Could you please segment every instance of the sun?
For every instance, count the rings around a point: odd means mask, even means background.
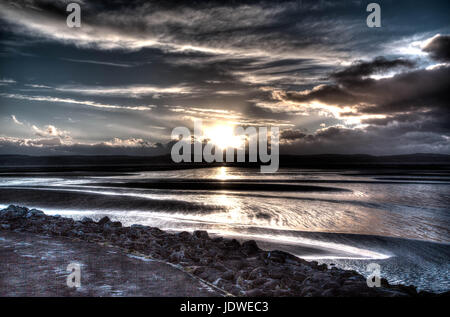
[[[220,149],[233,148],[239,148],[243,146],[244,142],[243,137],[235,135],[234,130],[234,126],[230,124],[218,124],[208,127],[203,128],[203,134],[205,139],[219,147]]]

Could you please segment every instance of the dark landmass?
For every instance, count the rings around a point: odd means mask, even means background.
[[[37,156],[15,155],[0,155],[0,173],[8,173],[12,176],[16,173],[42,173],[46,172],[61,173],[61,176],[68,175],[82,176],[91,172],[102,173],[107,176],[133,172],[178,169],[224,166],[229,166],[253,168],[260,168],[261,163],[174,163],[169,155],[147,157],[143,156]],[[367,170],[380,169],[411,170],[415,169],[422,170],[443,170],[450,173],[450,155],[438,154],[418,154],[387,156],[355,155],[323,154],[321,155],[280,155],[280,167],[312,169],[362,169]],[[3,177],[9,174],[2,174]]]
[[[178,265],[186,272],[231,294],[238,296],[383,296],[391,297],[402,296],[435,296],[439,295],[423,291],[418,292],[414,286],[392,285],[382,278],[381,287],[368,288],[365,277],[354,271],[347,271],[315,262],[309,262],[282,251],[265,251],[260,249],[253,240],[241,243],[235,239],[211,238],[206,231],[183,232],[174,234],[155,228],[139,225],[124,228],[120,222],[113,222],[107,216],[96,222],[89,218],[84,218],[80,221],[58,216],[49,216],[38,210],[12,205],[0,211],[0,231],[34,234],[38,242],[44,236],[70,239],[83,242],[88,247],[92,247],[92,243],[98,243],[112,245],[127,253]],[[111,265],[107,261],[104,266]],[[449,295],[449,292],[440,295]]]

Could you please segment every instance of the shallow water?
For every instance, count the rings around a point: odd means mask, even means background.
[[[382,276],[393,282],[418,285],[422,290],[449,291],[450,227],[450,179],[448,173],[412,171],[406,174],[394,175],[390,172],[377,172],[282,169],[277,174],[260,174],[258,170],[223,167],[214,168],[149,172],[123,176],[99,177],[94,176],[72,177],[51,175],[30,177],[0,177],[0,203],[4,205],[15,203],[43,209],[47,213],[79,218],[87,216],[97,219],[105,215],[126,225],[138,223],[175,231],[206,230],[212,234],[235,237],[239,239],[256,239],[263,248],[286,250],[301,257],[356,270],[364,274],[367,263],[376,262],[380,264]]]

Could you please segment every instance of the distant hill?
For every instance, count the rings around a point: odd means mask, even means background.
[[[119,172],[174,169],[205,167],[225,165],[244,167],[259,167],[261,163],[216,163],[212,164],[200,163],[181,163],[177,164],[172,162],[170,155],[146,157],[142,156],[37,156],[15,155],[0,155],[0,171],[56,171],[100,171]],[[389,168],[400,169],[409,168],[432,169],[450,169],[450,155],[418,153],[418,154],[383,156],[375,156],[363,154],[350,155],[332,154],[310,155],[280,155],[280,167],[303,168],[340,169],[371,168]]]

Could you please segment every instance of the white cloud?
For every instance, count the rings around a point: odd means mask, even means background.
[[[110,66],[119,67],[132,67],[135,65],[123,63],[108,62],[91,60],[69,59],[71,58],[61,58],[62,60],[79,63],[83,63],[94,64]]]
[[[77,100],[69,98],[62,98],[46,96],[33,96],[17,94],[10,94],[0,93],[0,96],[8,98],[24,100],[47,102],[60,103],[78,104],[91,107],[98,108],[111,109],[124,110],[128,110],[141,111],[150,110],[155,107],[154,105],[138,106],[123,106],[107,104],[99,103],[93,101],[85,100]]]
[[[32,128],[37,136],[44,137],[56,137],[65,138],[65,139],[69,138],[69,134],[67,131],[63,131],[58,129],[53,125],[48,125],[44,127],[44,129],[39,128],[35,125],[32,125]]]
[[[0,153],[5,154],[47,155],[52,154],[58,155],[65,154],[78,154],[97,155],[101,154],[108,155],[151,155],[166,154],[168,150],[165,148],[144,140],[132,138],[128,139],[123,139],[115,138],[108,141],[93,143],[81,143],[50,136],[46,137],[28,138],[18,138],[14,137],[0,136]]]
[[[35,88],[39,88],[48,89],[52,88],[52,87],[44,85],[34,84],[25,84],[24,86]]]
[[[112,147],[154,147],[154,144],[144,140],[141,138],[131,138],[127,139],[113,138],[112,140],[106,141],[99,144]]]
[[[10,85],[11,84],[15,84],[16,82],[15,80],[6,78],[2,78],[1,80],[0,78],[0,86]]]
[[[212,55],[236,58],[259,57],[268,57],[274,60],[286,58],[310,58],[334,63],[339,61],[338,56],[348,56],[340,50],[332,50],[330,42],[327,50],[322,50],[323,46],[308,39],[301,43],[289,34],[278,34],[276,30],[271,32],[262,32],[257,28],[274,27],[283,16],[298,5],[294,2],[280,3],[276,6],[263,4],[209,7],[200,9],[183,7],[176,10],[166,10],[147,4],[132,8],[124,8],[117,12],[109,11],[95,12],[96,20],[100,22],[95,25],[85,20],[81,28],[74,29],[63,27],[61,19],[41,11],[0,3],[0,17],[15,26],[15,31],[46,40],[53,40],[78,46],[106,50],[116,49],[127,50],[138,50],[144,48],[156,48],[168,52],[199,52]],[[303,19],[295,23],[295,28],[304,30],[304,34],[323,32],[322,38],[327,38],[336,45],[348,39],[344,38],[339,42],[337,37],[344,37],[352,27],[359,26],[358,21],[335,22],[327,18],[319,21]],[[214,36],[198,36],[204,34],[214,34]],[[248,32],[238,31],[248,29]],[[46,23],[41,22],[45,19]]]
[[[19,125],[23,125],[23,122],[19,121],[16,117],[15,115],[11,115],[11,117],[14,123],[18,124]]]
[[[129,85],[127,86],[108,87],[98,86],[93,87],[91,86],[63,86],[54,88],[55,90],[63,92],[76,93],[86,95],[95,95],[122,96],[138,98],[142,96],[153,95],[176,94],[187,94],[193,91],[188,87],[183,86],[165,87],[161,87],[149,85]]]

